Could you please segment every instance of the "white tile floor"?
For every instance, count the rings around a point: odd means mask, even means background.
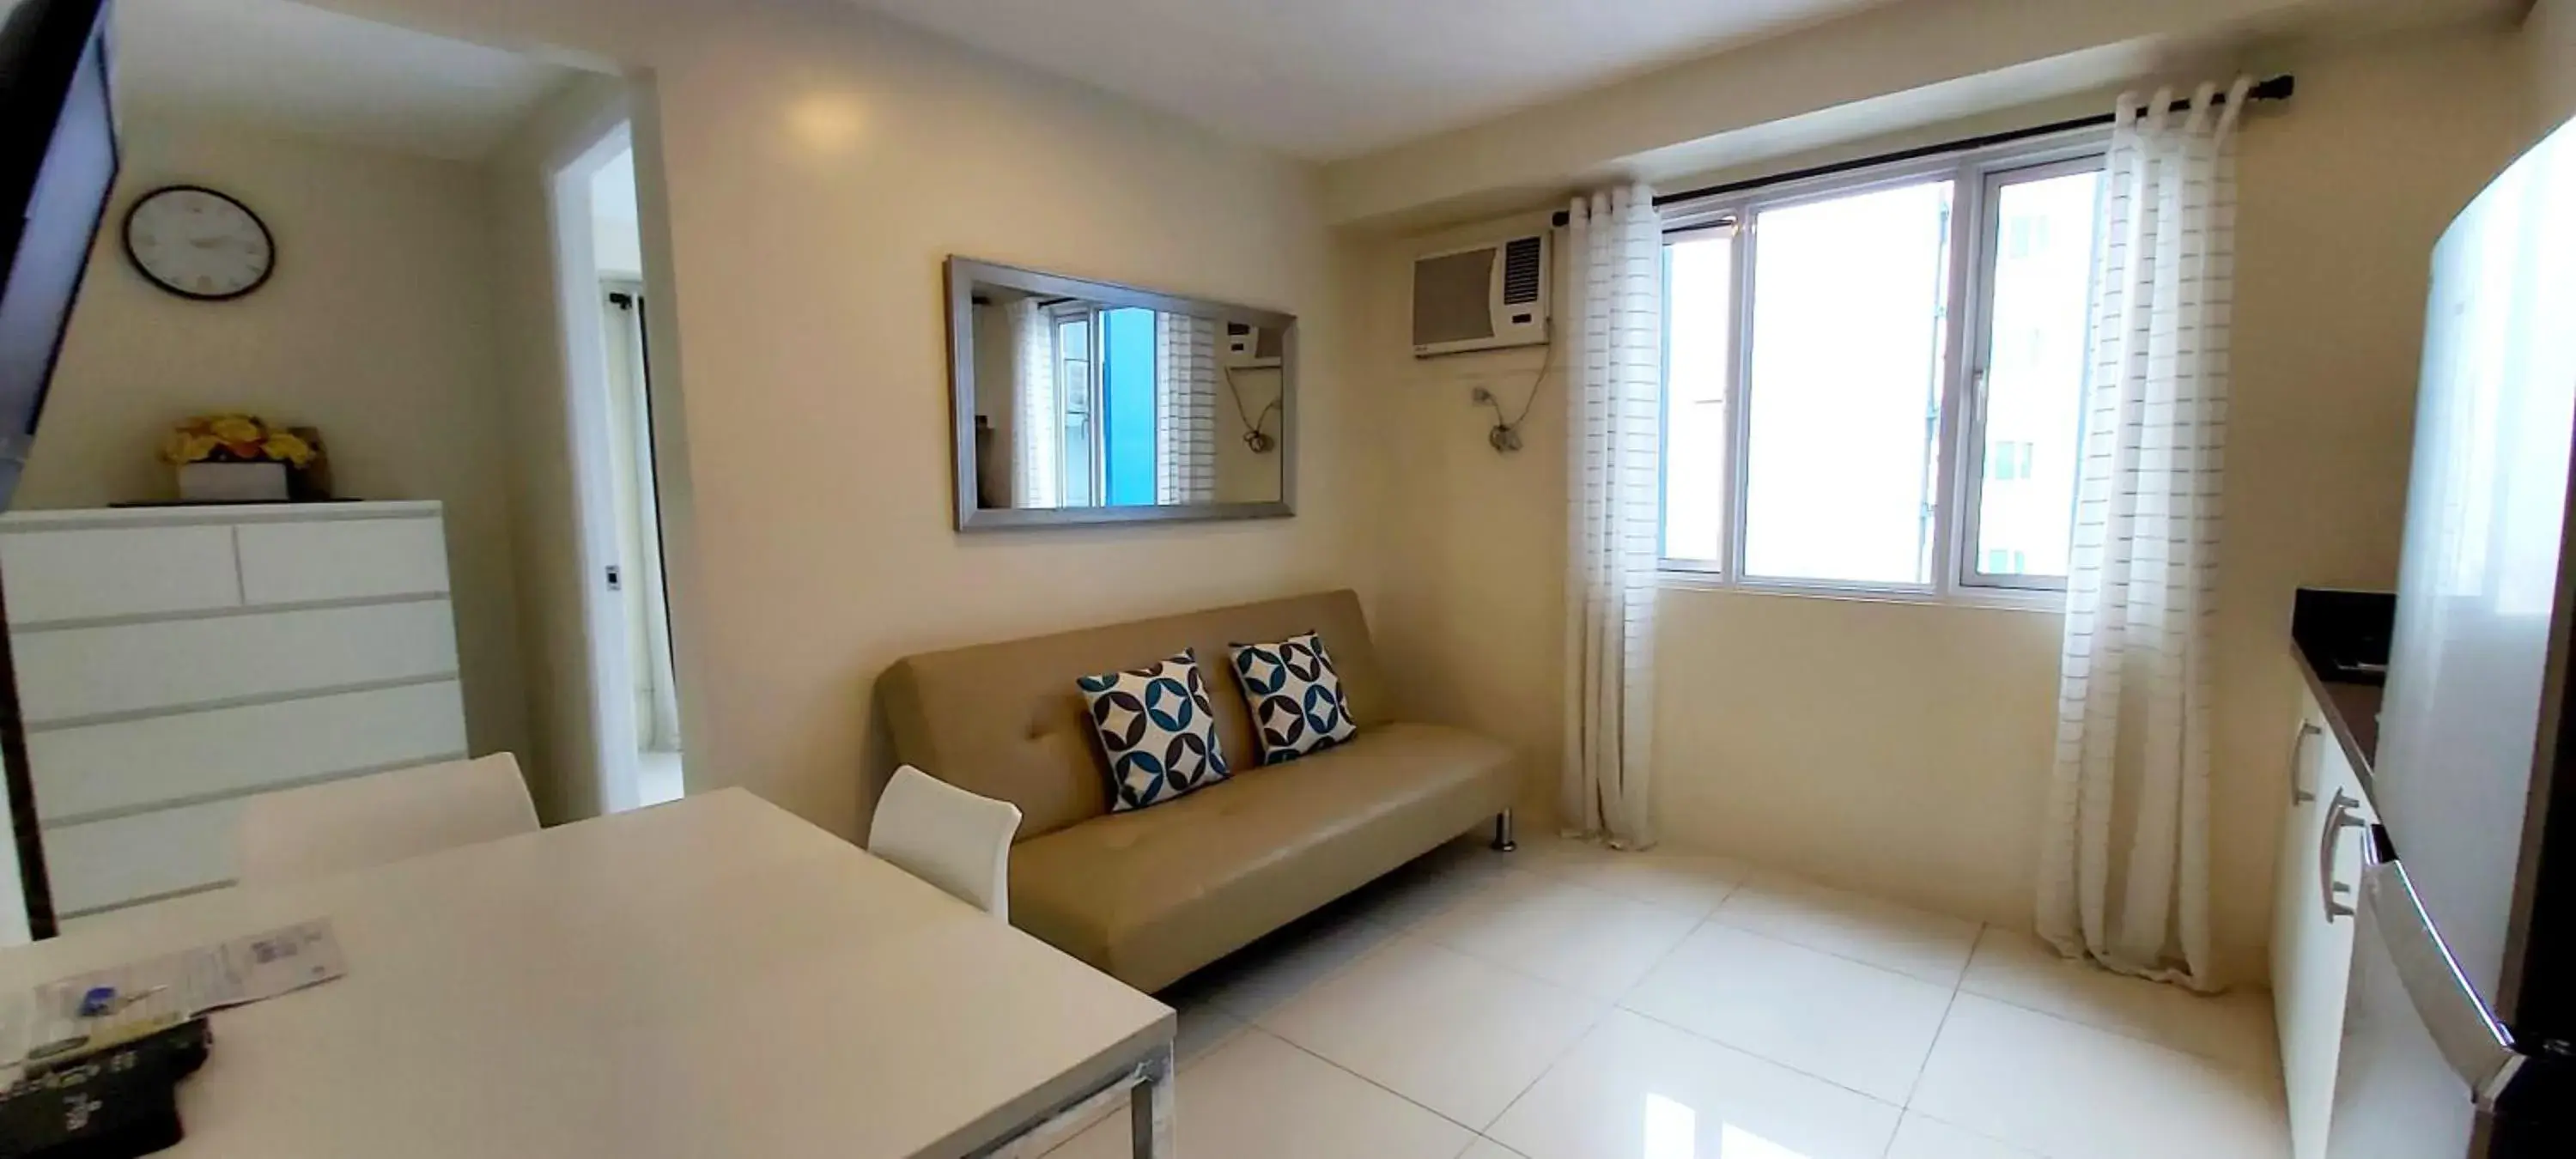
[[[1667,851],[1621,855],[1574,843],[1532,840],[1509,856],[1461,842],[1177,985],[1163,996],[1181,1011],[1178,1142],[1183,1159],[1552,1159],[2276,1159],[2287,1154],[2268,998],[2255,992],[2210,999],[2065,963],[2028,936],[1914,910],[1709,857]],[[1125,1156],[1123,1110],[1058,1147],[1057,1159]]]

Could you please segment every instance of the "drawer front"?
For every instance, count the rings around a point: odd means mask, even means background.
[[[47,824],[61,824],[168,802],[243,795],[271,787],[463,758],[467,747],[459,685],[453,680],[30,733],[29,744],[39,817]]]
[[[190,526],[67,530],[0,534],[0,575],[4,575],[10,624],[20,627],[57,622],[238,608],[243,601],[230,526]]]
[[[244,524],[237,528],[243,600],[255,606],[447,593],[449,585],[442,521],[434,518],[398,518]]]
[[[234,843],[242,801],[238,799],[124,817],[95,823],[45,828],[43,838],[57,911],[70,915],[230,882],[234,876]]]
[[[31,730],[108,715],[213,707],[397,681],[419,682],[455,676],[456,655],[449,603],[442,599],[369,606],[223,616],[203,619],[18,633],[14,636],[22,709]]]

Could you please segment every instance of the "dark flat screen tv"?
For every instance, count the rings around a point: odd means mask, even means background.
[[[8,12],[0,30],[0,272],[0,412],[0,512],[8,509],[31,448],[64,332],[119,166],[111,104],[107,0],[0,0]],[[38,830],[23,729],[5,631],[0,631],[0,762],[5,762],[12,837],[29,933],[50,938],[56,926]]]

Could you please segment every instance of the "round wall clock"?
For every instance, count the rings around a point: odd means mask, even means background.
[[[137,269],[162,289],[188,298],[211,301],[242,297],[261,286],[274,271],[275,243],[263,222],[246,206],[228,195],[199,186],[174,185],[147,192],[127,211],[123,230],[126,253]]]

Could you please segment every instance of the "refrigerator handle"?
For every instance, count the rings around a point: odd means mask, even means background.
[[[2352,893],[2352,885],[2335,880],[2342,833],[2345,829],[2365,827],[2367,823],[2351,812],[2361,802],[2338,789],[2327,809],[2317,854],[2322,905],[2328,922],[2350,918],[2356,914],[2354,907],[2339,899]]]
[[[2414,1010],[2449,1066],[2467,1085],[2478,1108],[2492,1113],[2529,1058],[2517,1050],[2510,1034],[2466,978],[2422,906],[2404,867],[2390,849],[2384,828],[2374,825],[2366,849],[2361,895]]]

